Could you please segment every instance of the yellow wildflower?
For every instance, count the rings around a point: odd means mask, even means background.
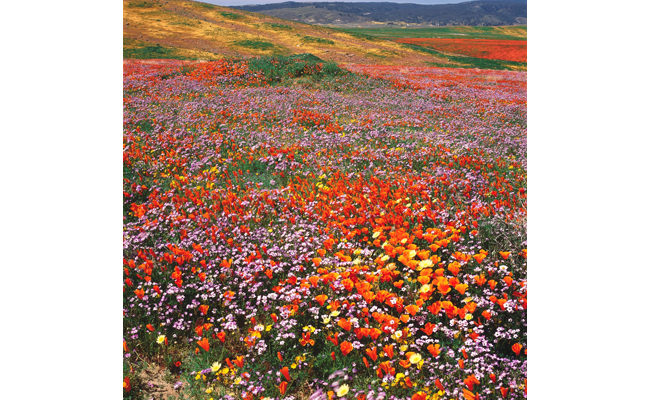
[[[211,367],[212,372],[216,373],[221,367],[221,363],[219,362],[214,362]]]
[[[409,357],[409,361],[413,364],[417,364],[422,360],[422,356],[418,353],[414,353]]]
[[[349,386],[346,384],[342,384],[344,385],[340,386],[336,392],[336,393],[338,397],[342,397],[346,395],[349,391]]]

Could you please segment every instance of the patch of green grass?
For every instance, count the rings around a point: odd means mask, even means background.
[[[129,2],[128,5],[129,7],[138,8],[149,8],[157,6],[155,5],[157,4],[145,1],[135,1],[133,2]]]
[[[205,3],[199,2],[197,2],[197,5],[204,8],[211,9],[215,9],[216,7],[212,4]]]
[[[224,17],[228,19],[234,20],[238,20],[246,18],[245,17],[245,16],[240,14],[228,12],[220,12],[220,14]]]
[[[354,37],[366,40],[375,41],[373,40],[378,40],[378,37],[368,34],[356,31],[352,29],[338,29]]]
[[[254,49],[264,50],[268,50],[272,49],[276,47],[275,45],[269,42],[258,40],[241,40],[239,41],[233,42],[234,44],[238,46],[243,47]]]
[[[167,47],[157,45],[149,45],[133,48],[123,48],[123,58],[128,59],[182,59],[180,60],[193,59],[188,57],[181,55],[177,48]]]
[[[192,20],[188,20],[186,21],[176,21],[170,22],[170,25],[190,26],[197,26],[201,24],[201,22],[197,20],[196,21]]]
[[[306,35],[301,38],[301,41],[309,43],[315,43],[332,45],[336,43],[332,40],[316,37]]]
[[[519,40],[526,40],[527,26],[499,27],[486,26],[484,27],[475,26],[469,27],[462,27],[450,26],[448,27],[412,28],[386,27],[370,28],[337,28],[339,30],[360,38],[386,39],[391,38],[455,38],[488,39]],[[515,34],[506,34],[502,33],[503,28],[507,28],[518,33]]]
[[[384,59],[388,57],[385,55],[380,54],[372,52],[367,52],[366,54],[372,57],[380,59]]]
[[[294,29],[290,26],[285,24],[275,23],[264,24],[272,29],[281,30],[292,30]]]

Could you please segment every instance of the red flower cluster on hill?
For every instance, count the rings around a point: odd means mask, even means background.
[[[523,40],[505,40],[483,39],[466,39],[444,38],[400,38],[395,41],[402,43],[413,44],[418,46],[429,47],[444,52],[480,58],[520,62],[526,62],[527,56],[527,41]]]

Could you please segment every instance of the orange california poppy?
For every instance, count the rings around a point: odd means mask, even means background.
[[[343,329],[347,331],[350,331],[351,327],[351,324],[348,319],[342,318],[338,320],[337,325],[341,327]]]
[[[240,355],[235,359],[232,361],[240,368],[242,368],[244,363],[244,357]]]
[[[386,355],[390,358],[392,359],[394,354],[393,347],[395,346],[391,344],[392,345],[387,345],[383,346],[383,350]]]
[[[467,284],[456,284],[454,288],[462,295],[464,294],[468,286]]]
[[[366,349],[366,354],[374,361],[378,360],[377,359],[377,351],[376,347],[371,348],[373,349]]]
[[[464,396],[466,400],[477,400],[478,398],[474,393],[466,389],[463,389],[463,396]]]
[[[208,339],[206,338],[202,338],[201,340],[197,341],[197,345],[207,352],[210,348]]]
[[[411,315],[415,315],[419,310],[420,308],[416,305],[410,304],[405,307],[406,311]]]
[[[285,366],[286,367],[281,368],[280,373],[281,371],[281,373],[287,381],[291,381],[291,377],[289,373],[289,368]]]
[[[427,322],[424,328],[421,328],[421,331],[425,333],[425,334],[429,336],[430,335],[433,333],[433,329],[435,328],[435,324],[428,322]]]
[[[458,262],[454,261],[448,265],[447,269],[451,272],[456,276],[459,273],[460,269],[460,265]]]
[[[315,301],[321,306],[323,306],[325,301],[329,298],[327,297],[329,296],[322,294],[315,297]]]
[[[448,281],[446,278],[442,277],[438,280],[437,287],[440,293],[444,295],[450,292],[451,291],[451,287],[449,286]]]
[[[429,344],[427,347],[427,349],[431,354],[433,357],[437,357],[440,353],[440,344]]]
[[[341,353],[342,352],[346,357],[353,349],[353,347],[351,343],[347,341],[345,341],[340,344]]]
[[[424,392],[421,391],[416,393],[412,396],[411,400],[426,400],[427,396]]]
[[[462,381],[466,384],[470,391],[471,391],[475,390],[473,389],[475,384],[479,384],[481,382],[473,375],[469,375]]]

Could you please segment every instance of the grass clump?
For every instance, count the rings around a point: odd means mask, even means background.
[[[242,40],[234,42],[235,45],[242,47],[251,48],[251,49],[268,50],[272,49],[276,46],[275,45],[269,42],[258,40]]]
[[[178,49],[163,46],[156,44],[157,45],[152,45],[130,48],[123,48],[123,58],[128,59],[180,59],[182,60],[190,58],[181,55]]]
[[[265,25],[273,29],[280,30],[292,30],[294,29],[290,26],[285,24],[275,23],[270,23]]]
[[[197,5],[204,8],[209,9],[214,9],[216,8],[213,4],[198,2]]]
[[[306,35],[301,38],[302,41],[308,43],[313,43],[324,44],[333,45],[334,41],[327,39],[316,37]]]
[[[129,2],[129,7],[138,8],[150,8],[155,6],[155,4],[150,2],[144,1],[135,1],[133,2]]]
[[[228,12],[221,12],[220,14],[224,17],[228,19],[234,20],[238,20],[246,18],[245,17],[245,16],[240,14]]]
[[[348,74],[348,72],[340,68],[333,62],[327,62],[311,54],[299,54],[291,56],[267,56],[254,58],[248,61],[249,69],[263,73],[265,77],[271,81],[280,82],[289,79],[308,77],[317,80],[321,79],[325,77],[343,75]]]

